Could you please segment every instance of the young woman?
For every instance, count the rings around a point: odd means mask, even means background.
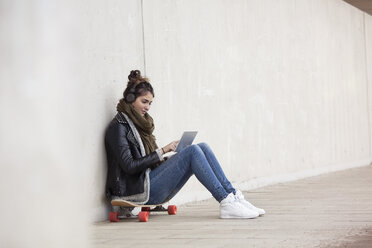
[[[163,155],[175,150],[179,141],[174,141],[161,148],[158,147],[153,136],[154,124],[152,117],[147,113],[150,109],[154,96],[154,91],[148,79],[141,76],[140,71],[134,70],[128,77],[129,81],[121,99],[116,107],[118,112],[107,128],[105,138],[105,146],[107,154],[108,168],[106,191],[107,196],[110,200],[118,198],[141,204],[158,204],[168,201],[178,193],[193,174],[199,180],[220,204],[220,218],[253,218],[265,214],[264,210],[256,207],[244,199],[243,194],[234,188],[225,175],[213,152],[207,144],[203,143],[186,147],[178,153],[165,160]]]

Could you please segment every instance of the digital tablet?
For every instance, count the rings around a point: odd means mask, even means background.
[[[197,131],[185,131],[182,136],[175,150],[175,152],[179,152],[186,147],[190,145],[191,145],[195,138],[197,134]]]

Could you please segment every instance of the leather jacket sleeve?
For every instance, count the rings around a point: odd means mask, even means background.
[[[128,131],[129,133],[128,127],[122,124],[116,123],[117,124],[111,127],[108,133],[107,142],[114,154],[120,167],[125,173],[130,174],[135,174],[143,171],[160,161],[159,155],[155,151],[150,154],[143,157],[138,158],[134,158],[131,151],[131,145],[134,146],[128,141],[127,137]]]

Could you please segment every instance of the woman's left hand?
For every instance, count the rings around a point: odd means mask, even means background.
[[[175,141],[174,141],[170,143],[166,146],[163,148],[162,148],[164,152],[165,153],[172,152],[170,151],[175,151],[176,148],[179,142],[179,140]]]

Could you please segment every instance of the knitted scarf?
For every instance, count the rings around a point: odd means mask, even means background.
[[[152,117],[147,113],[143,116],[138,113],[131,104],[126,103],[124,99],[121,99],[117,105],[117,111],[125,113],[132,121],[141,137],[144,147],[146,154],[147,155],[155,151],[158,147],[155,140],[156,140],[154,135],[152,134],[154,130],[154,125]]]

